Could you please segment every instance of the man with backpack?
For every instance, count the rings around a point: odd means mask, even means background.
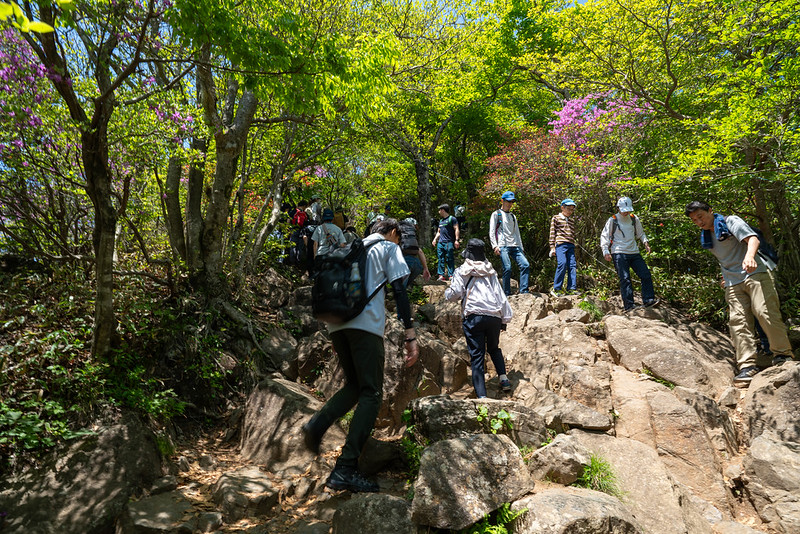
[[[343,246],[346,244],[346,239],[341,229],[332,222],[334,218],[334,214],[332,210],[326,208],[322,214],[322,223],[315,230],[311,238],[314,243],[314,257],[327,255],[334,250]]]
[[[426,258],[422,249],[419,245],[416,231],[417,223],[415,219],[409,217],[399,222],[401,234],[400,246],[402,250],[404,259],[410,270],[410,274],[406,281],[406,287],[412,284],[416,277],[422,274],[426,281],[430,279],[430,273],[428,269]]]
[[[519,289],[520,294],[529,294],[529,272],[530,264],[525,256],[517,220],[511,209],[516,201],[515,194],[511,191],[505,191],[501,197],[501,207],[490,216],[489,234],[491,246],[495,254],[500,256],[503,268],[503,290],[507,296],[511,294],[511,287],[510,282],[512,271],[511,259],[516,262],[520,272]]]
[[[363,276],[365,294],[369,295],[365,307],[351,319],[339,324],[328,323],[331,340],[345,376],[345,383],[302,428],[306,446],[317,454],[323,437],[328,428],[357,405],[349,427],[345,443],[326,484],[330,489],[357,492],[377,492],[381,488],[374,482],[369,480],[357,470],[359,456],[374,426],[382,401],[385,349],[384,340],[386,317],[384,285],[392,286],[398,311],[405,328],[403,344],[405,351],[405,366],[410,368],[418,359],[418,349],[409,301],[405,288],[404,279],[409,273],[400,248],[400,229],[397,219],[386,219],[375,224],[374,233],[363,240],[363,246],[366,251]],[[361,240],[356,240],[352,245],[362,246]],[[339,250],[330,256],[339,255]]]
[[[633,214],[632,200],[628,197],[622,197],[617,202],[618,212],[608,219],[601,234],[600,243],[605,261],[613,261],[619,280],[620,289],[624,310],[628,311],[635,308],[633,287],[630,272],[631,268],[640,279],[643,305],[649,307],[656,305],[660,301],[655,296],[651,273],[639,250],[636,239],[640,240],[649,254],[651,249],[640,219]]]
[[[755,375],[763,369],[757,365],[757,351],[753,324],[755,317],[766,335],[773,355],[772,365],[780,365],[794,358],[781,314],[779,298],[769,271],[774,265],[759,253],[760,242],[756,232],[738,216],[724,216],[714,213],[708,204],[694,200],[685,207],[685,214],[701,229],[700,242],[702,247],[709,250],[717,259],[721,267],[726,299],[729,306],[729,326],[735,350],[739,372],[734,379],[734,386],[747,387]]]
[[[576,202],[570,198],[566,198],[561,203],[561,212],[551,218],[549,237],[550,257],[556,257],[557,265],[554,277],[554,284],[550,295],[559,296],[562,292],[562,287],[566,284],[565,293],[577,293],[577,265],[575,253],[575,240],[576,234],[574,213],[576,208]]]
[[[438,209],[440,218],[438,228],[431,244],[437,248],[437,256],[438,260],[437,267],[439,277],[438,281],[449,281],[455,269],[454,249],[458,248],[460,244],[460,228],[457,219],[450,214],[450,208],[449,204],[441,204]]]

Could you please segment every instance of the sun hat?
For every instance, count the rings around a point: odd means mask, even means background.
[[[486,261],[485,250],[485,242],[477,238],[473,238],[468,241],[465,249],[462,254],[462,258],[478,261]]]

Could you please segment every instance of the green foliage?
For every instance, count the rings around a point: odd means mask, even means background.
[[[483,424],[492,434],[496,434],[500,431],[505,429],[509,430],[513,430],[512,415],[504,409],[499,410],[494,416],[490,416],[488,407],[484,405],[479,405],[477,408],[477,420]]]
[[[403,450],[403,453],[407,468],[407,484],[412,485],[419,472],[421,454],[429,444],[429,440],[425,438],[417,431],[412,419],[412,413],[410,409],[405,409],[402,415],[402,420],[406,425],[406,429],[400,443]]]
[[[658,377],[649,369],[643,366],[642,373],[652,378],[656,382],[663,385],[672,390],[677,386],[675,384],[664,379]]]
[[[571,485],[602,492],[615,497],[622,498],[623,494],[618,485],[617,478],[610,464],[600,456],[592,454],[588,465],[583,466],[583,472],[576,482]]]
[[[602,310],[593,302],[589,300],[585,299],[580,301],[578,305],[579,308],[589,313],[593,322],[597,322],[601,320],[603,316]]]
[[[484,516],[482,520],[471,526],[461,530],[458,534],[511,534],[510,526],[516,518],[527,512],[527,508],[517,511],[511,511],[510,507],[510,503],[505,503],[497,510]]]
[[[555,438],[557,434],[558,434],[556,430],[549,428],[546,429],[547,435],[547,437],[544,442],[541,443],[541,447],[543,447],[550,444]]]

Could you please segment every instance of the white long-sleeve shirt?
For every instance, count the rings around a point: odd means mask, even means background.
[[[464,317],[473,314],[500,317],[505,325],[509,323],[513,315],[513,311],[498,279],[497,274],[489,261],[484,262],[466,259],[462,265],[456,269],[451,280],[451,284],[445,292],[445,299],[451,301],[463,299],[464,303],[462,312]]]
[[[494,211],[490,217],[489,237],[492,249],[505,246],[514,247],[524,250],[521,239],[518,223],[515,215],[510,212],[506,212],[501,209]]]
[[[614,231],[614,216],[609,218],[605,225],[600,238],[600,244],[603,254],[638,254],[639,250],[636,240],[638,237],[644,245],[648,242],[648,238],[644,232],[640,218],[626,214],[616,213],[617,227]],[[613,229],[613,237],[611,234]]]

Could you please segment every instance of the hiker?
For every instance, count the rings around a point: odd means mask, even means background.
[[[550,251],[549,257],[557,257],[557,265],[554,278],[554,283],[551,295],[560,296],[566,278],[567,287],[564,293],[573,293],[577,292],[575,245],[575,221],[573,215],[577,205],[571,198],[566,198],[561,203],[561,212],[553,216],[551,220],[549,239]]]
[[[299,200],[298,207],[288,212],[291,216],[290,223],[291,230],[290,239],[292,246],[289,251],[289,264],[300,266],[302,271],[306,266],[306,242],[304,233],[304,229],[307,223],[307,217],[305,212],[308,202],[304,200]]]
[[[349,244],[353,242],[358,236],[355,226],[349,226],[343,231],[346,243]]]
[[[439,281],[448,281],[455,270],[454,249],[458,249],[460,244],[460,228],[456,218],[450,215],[450,206],[447,204],[441,204],[438,209],[440,218],[438,228],[431,244],[437,248],[437,257],[438,261],[437,268]]]
[[[417,277],[422,274],[424,280],[428,281],[431,275],[429,271],[425,254],[419,244],[417,236],[417,221],[413,218],[409,217],[400,222],[401,237],[400,246],[403,252],[403,256],[410,270],[410,274],[406,280],[406,287],[412,284]]]
[[[520,272],[519,289],[520,294],[529,294],[529,273],[530,265],[524,254],[518,223],[516,217],[511,211],[516,201],[515,194],[511,191],[505,191],[501,197],[501,208],[491,214],[489,228],[489,235],[491,246],[495,254],[500,256],[503,268],[503,290],[507,296],[511,294],[511,278],[512,270],[511,259],[516,262]]]
[[[315,194],[311,198],[311,203],[308,209],[309,213],[309,217],[313,223],[319,225],[322,221],[322,212],[323,210],[319,195]]]
[[[769,271],[774,265],[759,254],[760,242],[755,231],[738,216],[716,214],[706,202],[692,201],[685,209],[685,214],[701,229],[700,242],[702,247],[709,250],[717,259],[721,267],[726,299],[729,307],[729,327],[736,354],[736,361],[739,373],[734,377],[734,386],[747,387],[755,375],[764,368],[757,366],[757,352],[754,328],[754,317],[766,334],[773,357],[771,365],[779,365],[794,358],[781,314],[779,298]]]
[[[328,326],[332,343],[345,376],[345,383],[302,428],[305,444],[312,451],[318,455],[321,441],[328,428],[346,414],[357,404],[344,445],[326,484],[331,489],[358,492],[376,492],[380,489],[377,483],[369,480],[357,470],[359,456],[372,430],[382,402],[384,367],[384,337],[386,318],[384,283],[391,285],[398,310],[405,328],[403,345],[405,349],[405,366],[410,368],[418,359],[418,348],[408,299],[403,279],[410,273],[399,248],[400,234],[398,220],[386,219],[375,224],[375,232],[363,240],[367,249],[366,288],[368,295],[380,288],[361,313],[348,322]]]
[[[326,208],[322,214],[322,223],[315,230],[311,238],[314,243],[314,257],[325,256],[337,248],[345,246],[346,240],[342,230],[332,223],[334,216],[333,210]]]
[[[486,258],[484,250],[485,245],[482,240],[473,238],[469,240],[462,255],[465,259],[464,263],[455,271],[450,285],[445,292],[445,299],[451,301],[462,300],[462,326],[466,339],[471,361],[472,382],[477,398],[486,398],[484,355],[488,351],[499,377],[500,389],[504,392],[510,392],[512,388],[506,373],[505,361],[499,345],[500,332],[511,319],[513,314],[511,307],[491,263]]]
[[[640,279],[643,305],[649,307],[656,305],[660,301],[655,296],[651,274],[648,267],[639,250],[636,239],[640,240],[649,254],[651,249],[640,219],[633,214],[633,207],[632,200],[628,197],[622,197],[617,201],[618,212],[608,219],[601,233],[600,244],[605,261],[613,261],[619,280],[619,284],[625,312],[635,308],[634,293],[630,272],[631,268]]]

